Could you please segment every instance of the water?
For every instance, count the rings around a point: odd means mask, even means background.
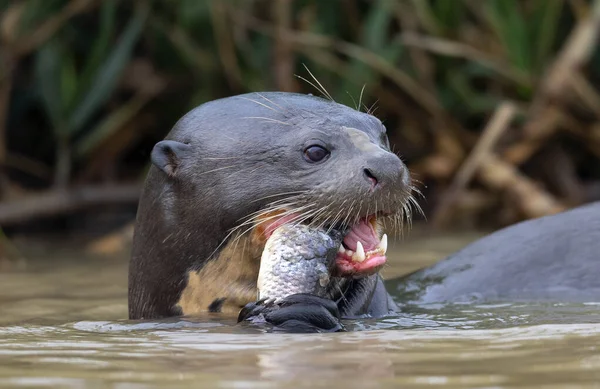
[[[203,387],[236,388],[262,387],[267,388],[292,387],[365,388],[375,387],[508,388],[542,387],[547,388],[600,388],[600,311],[598,304],[492,304],[410,307],[400,315],[376,320],[362,320],[345,324],[355,332],[336,334],[267,334],[246,325],[237,325],[234,318],[208,314],[200,318],[144,323],[126,321],[127,272],[126,255],[95,259],[78,253],[53,252],[61,261],[31,258],[27,268],[0,274],[0,387],[29,388],[63,387],[68,388],[180,388]],[[389,278],[415,269],[461,247],[475,236],[418,237],[394,248],[385,275]]]

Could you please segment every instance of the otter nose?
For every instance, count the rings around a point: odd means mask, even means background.
[[[363,174],[365,178],[370,184],[373,189],[379,186],[406,187],[410,184],[410,180],[407,167],[400,159],[397,155],[387,152],[383,155],[380,155],[376,158],[371,159],[363,169]]]
[[[378,184],[378,180],[376,176],[374,174],[369,168],[365,168],[364,170],[363,168],[363,172],[368,181],[370,182],[373,187],[377,185]]]

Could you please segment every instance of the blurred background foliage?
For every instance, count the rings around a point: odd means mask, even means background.
[[[418,198],[432,226],[494,227],[553,212],[600,198],[600,96],[597,86],[600,79],[600,56],[596,47],[600,20],[600,3],[586,0],[103,0],[2,0],[0,75],[0,224],[7,232],[51,230],[101,225],[102,216],[112,212],[124,215],[117,224],[132,221],[140,185],[146,173],[151,147],[164,137],[180,116],[203,102],[245,92],[277,90],[322,94],[303,79],[313,82],[308,68],[336,101],[353,106],[359,101],[385,123],[395,150],[409,166],[425,198]]]

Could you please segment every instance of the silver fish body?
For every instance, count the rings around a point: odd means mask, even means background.
[[[272,299],[279,300],[293,294],[306,293],[326,298],[331,287],[331,272],[335,264],[336,255],[342,241],[342,235],[335,230],[328,233],[324,230],[304,225],[282,225],[275,230],[266,242],[262,256],[257,285],[259,299]]]

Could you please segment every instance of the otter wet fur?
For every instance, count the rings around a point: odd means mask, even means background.
[[[302,322],[309,329],[324,323],[327,328],[336,327],[340,317],[361,315],[382,316],[396,309],[378,272],[386,262],[387,237],[383,232],[383,225],[399,225],[410,219],[413,188],[408,170],[398,156],[391,151],[385,128],[380,120],[371,115],[325,99],[308,95],[278,92],[264,92],[230,97],[206,103],[194,109],[178,121],[166,138],[155,146],[151,154],[152,163],[139,204],[129,275],[129,315],[131,319],[147,319],[212,312],[237,314],[247,305],[265,316],[270,307],[256,307],[257,282],[261,256],[270,233],[283,224],[290,223],[347,231],[336,257],[332,274],[344,280],[337,293],[328,299],[302,294],[288,296],[277,308],[276,322],[283,327],[288,320],[296,330],[302,330]]]
[[[435,264],[402,277],[396,281],[398,286],[397,292],[403,305],[496,302],[596,303],[600,302],[600,202],[594,202],[556,214],[528,220],[506,227],[479,239]]]

